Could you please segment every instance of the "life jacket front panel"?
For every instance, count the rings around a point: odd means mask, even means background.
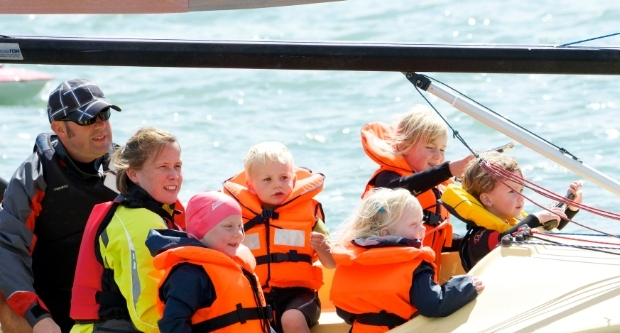
[[[413,272],[423,261],[433,266],[434,252],[428,247],[417,248],[401,246],[396,246],[373,248],[368,249],[352,245],[347,247],[335,246],[333,250],[333,256],[338,265],[334,274],[330,296],[331,301],[336,307],[354,315],[387,313],[396,315],[401,318],[407,320],[413,317],[417,310],[411,303],[409,294],[413,281]],[[352,332],[387,332],[390,328],[386,326],[367,325],[354,321]],[[435,281],[437,278],[437,273],[435,269]]]
[[[42,133],[37,136],[34,151],[39,156],[40,165],[35,167],[40,167],[46,185],[45,192],[39,192],[30,203],[31,214],[27,220],[27,225],[34,234],[33,243],[31,249],[33,286],[38,296],[55,317],[62,328],[71,325],[70,314],[71,289],[73,284],[75,268],[78,260],[78,253],[84,229],[92,209],[95,205],[115,199],[116,193],[104,185],[102,176],[94,168],[98,168],[100,162],[106,164],[108,154],[94,162],[93,175],[85,173],[78,168],[68,156],[58,137],[52,133]],[[79,203],[75,202],[79,197]]]
[[[174,213],[168,206],[162,206],[140,189],[127,195],[122,193],[113,201],[100,204],[95,206],[88,220],[80,247],[80,254],[76,268],[71,301],[71,317],[79,324],[85,324],[112,319],[130,320],[135,322],[129,309],[138,314],[157,314],[154,306],[156,297],[154,291],[162,272],[153,268],[151,255],[145,247],[145,240],[150,228],[158,229],[176,226],[172,221]],[[127,258],[126,263],[120,258]]]
[[[242,208],[242,216],[245,224],[246,232],[243,244],[251,250],[256,259],[256,272],[265,291],[269,291],[273,287],[285,288],[290,287],[303,287],[318,290],[323,283],[321,270],[312,264],[318,260],[318,256],[309,243],[310,235],[316,223],[317,218],[324,218],[319,202],[312,198],[322,190],[324,178],[323,174],[317,174],[302,168],[295,168],[297,180],[293,191],[281,206],[269,211],[263,211],[262,206],[257,196],[249,192],[245,184],[245,173],[242,172],[224,183],[224,192],[237,200]]]
[[[216,298],[211,306],[197,310],[191,318],[191,322],[194,327],[194,331],[201,331],[205,327],[221,326],[216,320],[232,313],[256,310],[263,311],[263,315],[268,316],[265,300],[257,278],[250,270],[254,260],[248,250],[245,254],[243,248],[239,249],[235,258],[230,258],[221,252],[204,247],[188,246],[167,250],[157,255],[154,259],[154,266],[165,271],[164,276],[159,285],[158,290],[162,287],[171,271],[180,263],[190,263],[203,268],[214,286]],[[261,319],[249,319],[245,322],[237,321],[226,326],[207,331],[221,333],[262,332],[265,324]],[[161,297],[157,297],[157,305],[159,313],[163,315],[165,304]],[[242,267],[247,271],[245,275]]]

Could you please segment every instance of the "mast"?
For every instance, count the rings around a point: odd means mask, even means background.
[[[455,108],[465,113],[483,123],[515,140],[544,156],[603,188],[620,197],[620,183],[595,169],[585,164],[580,160],[555,147],[502,118],[452,92],[440,85],[435,84],[430,80],[424,76],[413,73],[404,73],[408,80],[419,88],[424,90],[434,95],[450,104]]]

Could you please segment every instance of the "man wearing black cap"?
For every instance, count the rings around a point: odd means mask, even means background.
[[[108,102],[100,88],[89,80],[75,79],[61,83],[49,96],[47,111],[53,133],[44,133],[37,136],[33,154],[18,168],[9,182],[0,211],[0,320],[4,332],[69,332],[74,324],[69,315],[72,284],[81,240],[85,225],[94,205],[116,198],[115,185],[109,188],[104,185],[104,174],[108,170],[109,156],[114,150],[110,123],[111,109],[121,111],[119,107]]]

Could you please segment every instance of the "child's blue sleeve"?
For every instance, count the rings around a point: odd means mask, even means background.
[[[162,333],[192,333],[191,318],[198,309],[211,306],[215,300],[216,296],[214,287],[210,279],[202,267],[188,263],[184,263],[177,266],[169,276],[165,283],[161,287],[160,292],[165,301],[165,305],[163,317],[158,321],[158,325]]]
[[[442,285],[438,285],[433,279],[434,271],[430,265],[423,263],[414,271],[412,280],[413,284],[410,290],[410,303],[417,308],[419,314],[429,317],[444,317],[451,314],[477,297],[477,293],[473,284],[473,280],[469,276],[465,275],[455,276]]]

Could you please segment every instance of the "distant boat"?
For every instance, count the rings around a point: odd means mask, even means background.
[[[30,99],[37,95],[42,90],[46,83],[53,79],[54,77],[48,74],[21,68],[8,68],[0,64],[0,103],[15,102],[25,99]]]

